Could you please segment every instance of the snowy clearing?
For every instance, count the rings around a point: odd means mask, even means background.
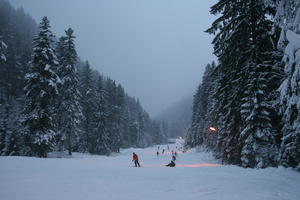
[[[235,166],[227,166],[221,165],[208,153],[198,152],[192,150],[184,154],[179,154],[175,169],[163,166],[171,160],[171,154],[165,145],[160,147],[160,154],[163,147],[167,151],[164,155],[156,156],[157,147],[142,149],[127,149],[116,155],[110,157],[75,154],[70,158],[50,158],[46,159],[23,157],[0,157],[0,198],[4,200],[57,200],[61,199],[68,200],[145,200],[149,199],[196,200],[219,200],[295,200],[300,199],[300,174],[290,169],[278,168],[270,168],[261,170],[253,169],[246,169]],[[143,167],[139,168],[132,167],[132,151],[139,155],[140,162]],[[170,150],[174,149],[177,144],[170,145]]]

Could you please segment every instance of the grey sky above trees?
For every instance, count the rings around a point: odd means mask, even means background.
[[[210,25],[215,18],[209,14],[209,7],[214,4],[216,0],[209,1],[197,0],[8,0],[16,7],[23,7],[38,23],[45,14],[50,20],[53,32],[60,37],[69,26],[75,30],[77,50],[82,60],[88,60],[93,68],[121,83],[129,94],[140,99],[141,103],[151,115],[155,115],[176,101],[185,96],[194,93],[200,81],[206,65],[215,59],[212,53],[211,36],[204,32]]]

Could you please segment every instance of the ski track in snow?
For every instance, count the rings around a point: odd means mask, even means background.
[[[5,200],[108,200],[144,200],[153,199],[158,200],[162,199],[183,200],[294,200],[300,200],[300,173],[296,172],[291,169],[280,168],[256,169],[246,169],[229,165],[221,165],[209,153],[192,150],[184,154],[179,154],[175,169],[163,166],[171,160],[170,152],[156,157],[157,146],[144,149],[126,149],[110,157],[102,156],[94,156],[76,153],[70,158],[50,158],[46,159],[25,157],[0,157],[0,199]],[[141,168],[132,167],[132,152],[136,152],[139,156]],[[170,150],[175,149],[175,145],[179,146],[179,139],[176,144],[170,145]],[[166,145],[160,145],[160,153],[163,148],[167,150]]]

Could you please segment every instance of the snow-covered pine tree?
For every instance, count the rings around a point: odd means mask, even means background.
[[[220,65],[219,70],[221,77],[217,91],[217,99],[219,100],[216,111],[221,115],[219,118],[217,149],[219,156],[226,162],[237,164],[241,164],[246,167],[265,167],[275,160],[273,154],[268,154],[273,151],[269,147],[274,143],[274,133],[272,129],[268,109],[269,100],[267,94],[270,84],[267,79],[274,71],[269,63],[270,59],[269,53],[275,51],[274,42],[271,34],[272,22],[269,17],[271,8],[265,6],[264,1],[251,0],[239,1],[237,0],[233,1],[221,0],[212,7],[211,14],[222,14],[212,25],[212,27],[206,31],[217,35],[213,41],[214,47],[214,52],[219,59]],[[263,165],[262,160],[268,160]]]
[[[243,13],[244,5],[242,5],[249,1],[231,1],[221,0],[211,8],[211,14],[221,14],[221,16],[213,23],[211,28],[207,30],[208,33],[216,35],[213,41],[215,54],[218,58],[220,64],[218,69],[220,74],[219,87],[217,88],[216,97],[218,101],[214,110],[219,116],[217,120],[218,124],[218,138],[216,146],[217,156],[221,158],[223,161],[238,164],[240,163],[240,148],[238,148],[238,140],[241,127],[240,102],[244,77],[241,77],[241,67],[247,59],[246,51],[242,50],[246,48],[247,42],[248,32],[247,28],[248,24],[244,17],[247,15],[239,15]]]
[[[24,114],[25,114],[25,118],[24,123],[27,129],[25,139],[26,144],[29,148],[27,154],[42,157],[47,157],[47,153],[53,145],[53,139],[55,134],[53,130],[53,99],[58,94],[57,85],[59,78],[55,72],[54,68],[58,65],[57,60],[53,46],[53,35],[50,29],[50,24],[48,18],[44,16],[39,26],[38,32],[33,42],[34,47],[31,61],[29,71],[26,75],[26,81],[25,92],[26,98]]]
[[[215,139],[215,134],[210,133],[208,129],[210,126],[214,126],[216,125],[213,121],[215,114],[213,111],[215,103],[214,95],[217,81],[218,81],[216,73],[216,66],[214,62],[207,65],[202,79],[202,83],[200,84],[194,97],[192,117],[192,125],[189,131],[187,145],[190,146],[204,145],[210,148],[214,148],[212,144]]]
[[[145,123],[146,119],[145,118],[144,112],[143,110],[139,110],[137,117],[138,116],[136,123],[137,121],[138,138],[137,136],[138,142],[138,147],[145,147],[147,142],[145,139],[145,135],[144,133],[145,127]],[[154,138],[156,139],[155,140],[159,141],[159,138]],[[140,104],[138,100],[138,104],[140,107]],[[159,135],[157,136],[159,137]]]
[[[124,122],[122,126],[122,127],[124,131],[122,135],[123,142],[123,146],[126,147],[135,146],[135,147],[139,146],[138,134],[139,130],[138,119],[138,114],[140,110],[139,103],[136,99],[126,95],[125,98],[125,106],[123,114],[123,118]]]
[[[1,15],[0,26],[0,36],[1,34],[0,43],[0,83],[0,149],[3,155],[22,155],[23,149],[24,147],[22,135],[23,131],[21,123],[24,100],[24,94],[23,90],[24,86],[24,75],[27,70],[32,51],[32,38],[35,31],[36,24],[29,15],[28,15],[21,9],[16,10],[6,1],[0,1],[0,11]]]
[[[107,115],[107,95],[106,91],[104,87],[104,80],[102,76],[99,76],[97,81],[96,92],[96,103],[95,101],[96,106],[95,121],[96,123],[95,132],[92,137],[94,138],[93,144],[92,146],[91,153],[100,154],[104,154],[108,155],[111,151],[109,146],[110,146],[108,134],[106,125]]]
[[[204,140],[205,146],[206,146],[210,149],[214,149],[217,137],[217,132],[208,130],[210,127],[214,127],[214,128],[218,129],[218,125],[216,122],[217,114],[214,110],[217,100],[215,97],[216,91],[217,86],[219,78],[218,75],[217,67],[214,61],[209,65],[208,65],[206,69],[204,74],[202,83],[203,85],[203,92],[202,96],[204,96],[202,102],[203,102],[205,111],[204,116],[204,120],[205,124],[202,131],[204,134]]]
[[[80,93],[78,89],[79,85],[78,76],[76,66],[77,55],[74,42],[75,37],[73,34],[74,31],[70,28],[65,31],[65,36],[61,37],[57,46],[57,54],[59,65],[58,70],[58,74],[61,80],[61,84],[59,86],[59,101],[57,106],[57,110],[56,117],[58,121],[59,127],[57,127],[61,135],[60,137],[63,141],[65,147],[68,151],[69,155],[72,155],[72,150],[77,143],[80,131],[80,122],[82,115],[82,109],[80,103]]]
[[[107,95],[108,108],[107,111],[107,130],[109,134],[110,144],[110,149],[114,152],[119,152],[119,150],[122,145],[122,135],[121,124],[123,120],[122,118],[123,116],[124,110],[125,94],[124,89],[120,86],[122,85],[116,85],[115,81],[111,80],[112,79],[107,79],[106,85]]]
[[[278,46],[284,50],[284,56],[283,61],[285,65],[284,71],[285,77],[279,89],[280,95],[280,101],[279,101],[281,112],[283,116],[282,120],[283,124],[282,132],[283,136],[280,151],[279,161],[281,165],[296,167],[300,170],[300,1],[296,0],[281,0],[279,2],[276,15],[278,23],[282,29],[281,37]]]
[[[6,109],[4,108],[6,107],[4,104],[5,97],[4,96],[5,84],[6,83],[1,80],[0,83],[0,89],[1,93],[0,100],[0,122],[0,155],[2,155],[5,150],[5,146],[6,132],[7,131],[6,128],[7,128],[6,124],[7,118],[5,112]],[[5,49],[6,51],[7,45],[3,42],[2,37],[2,36],[0,36],[0,63],[2,67],[2,63],[6,62]]]
[[[161,131],[159,123],[155,121],[153,121],[152,124],[153,135],[152,136],[152,144],[156,144],[157,145],[162,143],[163,142],[163,138],[162,131]]]
[[[0,62],[5,62],[6,60],[5,51],[7,48],[7,46],[2,39],[2,36],[0,36]]]
[[[202,92],[203,88],[201,83],[198,87],[196,94],[194,96],[193,108],[192,121],[192,125],[190,131],[191,136],[190,139],[191,139],[190,144],[189,146],[194,147],[192,146],[201,145],[203,142],[202,132],[204,124],[204,119],[201,112],[202,112],[202,108],[203,106],[201,100],[202,96]]]
[[[10,98],[8,103],[5,105],[5,109],[3,113],[5,116],[5,120],[0,123],[4,123],[5,127],[4,131],[6,132],[5,136],[6,136],[3,141],[4,143],[4,147],[1,152],[2,155],[13,156],[11,155],[16,156],[23,155],[24,144],[22,132],[23,128],[21,124],[22,114],[23,105],[19,102],[14,99],[15,98]]]
[[[93,82],[93,73],[88,62],[86,62],[83,68],[83,70],[81,76],[80,84],[81,98],[81,103],[83,116],[83,120],[81,121],[82,131],[80,135],[79,150],[81,152],[90,152],[91,147],[90,144],[92,144],[93,140],[92,134],[94,133],[95,123],[94,125],[95,115],[95,88]]]

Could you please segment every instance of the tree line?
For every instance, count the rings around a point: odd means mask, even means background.
[[[254,0],[234,1],[220,0],[211,7],[211,14],[219,16],[206,32],[215,36],[212,43],[214,47],[214,53],[219,61],[208,64],[200,84],[194,97],[192,123],[187,136],[187,145],[191,147],[203,145],[213,152],[217,158],[221,159],[224,163],[235,164],[245,167],[254,167],[261,168],[280,165],[300,168],[300,53],[300,2],[296,0],[284,0],[274,1]],[[210,131],[209,127],[216,128]]]
[[[119,152],[121,147],[143,147],[164,142],[166,139],[162,130],[160,123],[150,119],[149,115],[142,107],[137,99],[129,96],[120,84],[92,69],[87,61],[81,62],[76,52],[74,31],[70,28],[65,31],[65,35],[58,38],[52,33],[50,23],[47,17],[43,18],[38,27],[32,18],[21,9],[16,10],[6,1],[0,1],[0,63],[1,67],[0,71],[1,81],[0,90],[1,94],[0,99],[0,155],[20,155],[44,157],[51,151],[67,151],[71,155],[73,151],[82,152],[88,152],[94,154],[108,155],[113,152]]]

